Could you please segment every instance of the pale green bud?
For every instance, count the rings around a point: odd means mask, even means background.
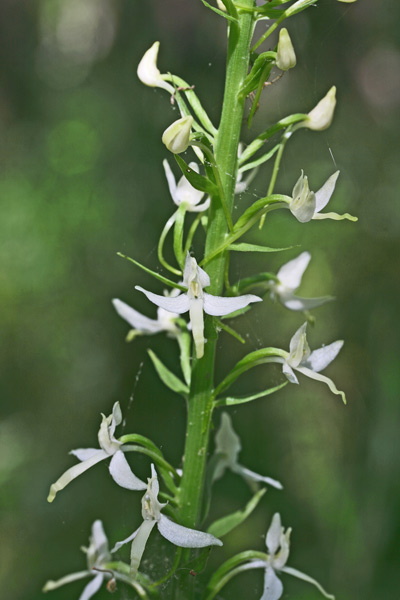
[[[216,0],[217,2],[218,8],[223,11],[226,12],[226,8],[222,1],[220,0]]]
[[[162,141],[165,145],[172,153],[177,154],[184,152],[188,148],[190,141],[190,136],[193,119],[191,116],[186,116],[177,120],[168,127],[164,132],[162,137]]]
[[[316,106],[308,114],[308,119],[304,121],[303,126],[313,130],[321,131],[329,127],[332,121],[336,104],[336,87],[333,85],[324,98],[322,98]]]
[[[157,40],[145,53],[139,63],[137,70],[137,75],[141,82],[150,87],[157,87],[165,89],[171,93],[174,93],[174,88],[169,84],[163,80],[162,76],[157,66],[157,60],[160,43]]]
[[[357,1],[355,0],[337,0],[340,2],[347,3],[351,3]]]
[[[288,32],[286,28],[280,30],[278,46],[277,51],[276,66],[283,71],[288,70],[292,68],[296,65],[296,57],[294,49]]]

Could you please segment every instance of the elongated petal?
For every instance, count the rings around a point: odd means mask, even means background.
[[[104,574],[98,573],[86,586],[83,591],[78,600],[89,600],[100,588],[103,582]]]
[[[117,484],[124,488],[132,490],[142,490],[146,489],[147,485],[133,474],[123,452],[119,450],[115,453],[110,462],[109,468],[111,476]]]
[[[163,160],[163,165],[169,188],[170,194],[175,204],[178,204],[176,194],[176,180],[168,161],[166,160],[167,159]]]
[[[283,591],[283,586],[280,580],[271,566],[268,566],[265,571],[264,586],[264,591],[262,596],[259,600],[278,600],[281,598]]]
[[[346,213],[342,215],[332,212],[328,213],[315,213],[312,219],[315,220],[329,219],[334,220],[349,220],[354,222],[358,221],[358,218],[353,216],[348,213]]]
[[[208,314],[214,316],[221,316],[230,314],[247,306],[251,303],[262,301],[262,298],[251,294],[235,297],[225,297],[215,296],[205,293],[204,296],[204,311]]]
[[[66,487],[71,481],[96,464],[101,461],[109,457],[107,453],[102,450],[98,450],[97,454],[93,455],[90,459],[84,461],[68,469],[55,483],[51,485],[49,494],[47,498],[48,502],[52,502],[58,492]]]
[[[326,592],[323,588],[316,580],[296,569],[286,566],[281,569],[282,573],[283,572],[298,578],[309,583],[313,585],[327,598],[331,600],[335,600],[335,596],[330,594]]]
[[[282,371],[290,383],[297,384],[299,383],[297,378],[292,368],[285,362],[284,362],[282,367]]]
[[[232,467],[232,470],[247,479],[257,482],[264,483],[271,486],[281,490],[283,488],[282,484],[278,481],[272,478],[258,474],[243,466],[238,463]]]
[[[141,332],[148,334],[158,333],[158,332],[162,331],[162,327],[158,321],[147,317],[135,310],[127,304],[118,299],[113,299],[112,302],[118,314],[135,329]]]
[[[158,295],[148,291],[139,286],[135,286],[135,288],[145,294],[149,300],[159,307],[164,309],[170,312],[180,314],[187,312],[189,309],[189,300],[186,294],[181,294],[175,298]]]
[[[94,547],[98,558],[102,559],[107,560],[109,555],[108,540],[105,534],[102,522],[101,520],[96,520],[92,525],[90,542]]]
[[[207,198],[204,202],[195,206],[191,206],[189,210],[191,212],[197,212],[195,213],[202,212],[208,210],[208,209],[210,205],[210,198]]]
[[[277,274],[277,277],[282,285],[294,291],[300,286],[303,275],[311,259],[311,256],[309,252],[302,252],[298,257],[290,261],[281,267]]]
[[[223,544],[221,541],[211,534],[188,528],[175,523],[163,515],[161,515],[157,525],[162,536],[172,543],[180,547],[189,548],[201,548],[213,545],[222,546]]]
[[[139,528],[135,537],[132,544],[131,551],[131,556],[130,575],[132,579],[136,578],[137,572],[140,565],[141,560],[147,541],[152,530],[156,523],[156,520],[145,520]]]
[[[315,372],[310,369],[303,367],[297,367],[296,370],[301,373],[312,379],[320,381],[326,384],[333,393],[341,396],[344,403],[346,404],[346,397],[344,392],[338,390],[332,380],[325,376]]]
[[[307,360],[302,363],[301,366],[311,369],[315,372],[319,372],[325,369],[336,357],[340,351],[343,346],[344,342],[341,340],[339,340],[313,351],[307,359]]]
[[[297,311],[307,311],[322,305],[330,301],[334,300],[334,297],[328,296],[316,298],[305,298],[299,297],[289,293],[285,294],[278,294],[277,296],[279,300],[284,306],[290,310]]]
[[[79,572],[73,573],[63,577],[55,581],[51,580],[47,581],[43,588],[43,592],[51,591],[60,587],[66,584],[82,579],[92,575],[91,571],[86,570]]]
[[[85,448],[83,449],[78,449],[72,450],[68,453],[75,456],[80,461],[85,461],[91,458],[100,452],[103,452],[103,450],[99,450],[99,448]]]
[[[271,523],[266,536],[266,544],[269,554],[274,555],[277,551],[279,547],[280,543],[280,538],[282,530],[281,518],[279,513],[274,513]]]
[[[111,550],[111,553],[115,553],[116,552],[124,545],[130,542],[135,538],[139,531],[140,527],[136,530],[129,536],[123,540],[119,542],[117,542]]]
[[[201,359],[204,354],[204,326],[203,303],[203,299],[199,298],[189,299],[190,306],[189,310],[191,327],[196,350],[196,355],[197,359]]]
[[[334,191],[336,183],[338,177],[340,172],[336,171],[333,175],[331,175],[321,188],[317,191],[315,195],[316,201],[316,212],[318,212],[324,208],[328,203]]]

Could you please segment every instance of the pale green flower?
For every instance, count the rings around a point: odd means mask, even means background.
[[[292,196],[292,200],[289,205],[290,210],[297,220],[303,223],[313,220],[327,219],[340,220],[347,219],[355,222],[357,218],[352,216],[347,213],[340,215],[336,213],[322,213],[320,212],[328,203],[334,191],[337,179],[339,175],[339,170],[332,174],[320,189],[315,193],[310,190],[307,177],[302,171],[300,176],[293,189]]]
[[[153,464],[151,470],[152,476],[148,480],[147,490],[142,499],[142,511],[143,523],[127,538],[122,541],[117,543],[112,550],[113,553],[125,544],[132,541],[131,552],[131,574],[132,578],[136,577],[145,547],[150,534],[154,527],[157,526],[158,530],[163,537],[177,546],[185,548],[201,548],[213,545],[223,546],[222,542],[211,534],[188,528],[173,522],[160,511],[167,505],[158,502],[159,484],[156,471]]]
[[[58,492],[66,487],[71,481],[96,464],[101,461],[111,458],[109,467],[110,473],[115,482],[122,487],[133,490],[142,490],[146,488],[146,484],[139,479],[133,474],[121,448],[122,443],[117,440],[114,435],[115,429],[122,421],[122,415],[119,402],[116,402],[113,407],[112,414],[106,417],[102,414],[102,422],[98,433],[99,449],[93,448],[77,449],[70,452],[79,459],[80,463],[68,469],[55,483],[51,485],[47,501],[52,502]]]
[[[156,41],[145,53],[138,65],[137,74],[141,82],[148,86],[162,88],[173,94],[174,90],[173,86],[163,80],[163,78],[157,66],[157,60],[160,42]]]
[[[257,559],[247,564],[245,570],[256,568],[261,568],[265,569],[264,585],[264,590],[260,600],[279,600],[283,593],[283,585],[276,573],[285,573],[312,584],[328,599],[334,600],[334,596],[327,593],[316,580],[296,569],[286,566],[290,551],[290,540],[291,528],[286,530],[282,527],[279,513],[275,513],[266,536],[266,544],[268,552],[268,557],[266,561]]]
[[[189,145],[191,130],[193,123],[193,117],[189,115],[180,118],[172,123],[164,132],[162,136],[162,142],[164,143],[168,150],[175,154],[179,154],[186,151]]]
[[[290,261],[281,267],[278,272],[276,281],[270,281],[268,284],[271,291],[271,295],[272,299],[277,299],[287,308],[294,311],[305,311],[310,310],[334,299],[329,296],[314,298],[304,298],[296,296],[295,293],[300,285],[304,273],[311,259],[310,252],[303,252],[296,258]]]
[[[336,87],[332,86],[328,92],[308,114],[308,118],[300,124],[302,126],[313,130],[320,131],[327,129],[332,122],[336,104]]]
[[[288,32],[286,28],[280,29],[278,45],[277,49],[276,66],[283,71],[286,71],[296,66],[296,57],[294,49]]]
[[[233,429],[231,419],[227,412],[221,414],[221,424],[215,436],[215,449],[214,453],[218,458],[213,476],[214,481],[220,478],[224,473],[228,469],[237,474],[243,477],[244,480],[249,483],[254,482],[267,484],[279,489],[283,489],[282,484],[278,481],[269,477],[258,474],[243,466],[238,461],[238,456],[241,450],[241,445],[239,437]]]
[[[89,539],[89,544],[88,548],[82,547],[83,552],[87,555],[87,570],[70,574],[56,581],[49,580],[44,586],[43,591],[46,592],[56,589],[68,583],[76,581],[88,577],[92,580],[86,585],[78,600],[88,600],[99,590],[105,579],[110,579],[111,573],[106,570],[106,564],[111,561],[111,555],[109,551],[108,542],[101,520],[96,520],[92,526],[91,535]]]
[[[151,302],[168,311],[180,314],[189,312],[191,327],[196,350],[196,355],[198,359],[204,355],[204,319],[203,312],[215,316],[221,316],[230,314],[247,306],[251,303],[263,300],[255,295],[248,294],[236,297],[224,297],[214,296],[203,291],[204,288],[210,285],[210,279],[206,272],[198,266],[197,261],[188,254],[185,263],[183,277],[183,285],[187,287],[187,292],[173,298],[155,294],[136,285],[136,289],[144,293]]]

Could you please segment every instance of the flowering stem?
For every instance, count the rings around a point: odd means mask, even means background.
[[[179,499],[179,513],[180,523],[189,527],[198,527],[201,514],[202,500],[202,491],[204,482],[207,452],[213,406],[213,386],[215,354],[217,338],[217,333],[212,317],[207,317],[205,321],[205,337],[207,341],[203,358],[194,360],[188,406],[188,416],[183,471]],[[233,205],[237,170],[237,156],[245,99],[239,95],[239,91],[248,71],[250,45],[254,27],[253,13],[239,13],[239,23],[230,25],[228,43],[227,68],[223,106],[214,153],[226,206],[231,214]],[[212,198],[207,230],[205,254],[210,256],[221,246],[228,231],[228,227],[225,210],[219,198]],[[225,263],[226,259],[225,253],[220,253],[208,262],[207,270],[211,280],[209,292],[215,295],[221,295],[223,288]],[[180,597],[189,600],[193,593],[193,578],[186,576],[179,587]],[[254,7],[254,0],[243,0],[244,5]]]

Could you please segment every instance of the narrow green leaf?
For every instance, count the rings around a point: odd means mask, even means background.
[[[238,19],[239,16],[235,5],[233,1],[231,0],[222,0],[222,1],[226,8],[228,13],[233,17],[237,19]]]
[[[280,148],[280,144],[276,144],[271,150],[252,162],[246,164],[239,168],[239,172],[242,173],[248,170],[253,169],[270,160],[279,149]]]
[[[214,405],[215,407],[230,406],[246,403],[269,395],[280,390],[290,382],[286,381],[281,384],[272,388],[263,391],[252,395],[239,397],[227,397],[217,400]]]
[[[209,4],[206,0],[201,0],[206,7],[223,17],[228,20],[236,24],[238,24],[238,19],[213,6]]]
[[[174,154],[175,158],[183,174],[193,187],[210,195],[214,195],[218,193],[218,189],[216,185],[211,181],[207,178],[201,175],[189,167],[185,161],[177,154]]]
[[[158,358],[152,350],[148,350],[148,353],[159,376],[162,381],[168,388],[177,393],[181,394],[185,396],[189,393],[189,387],[184,383],[165,366]]]
[[[166,278],[154,271],[146,267],[137,261],[117,251],[118,256],[127,260],[131,262],[164,284],[173,288],[179,289],[182,291],[186,292],[187,288],[184,286]]]
[[[218,538],[222,537],[230,532],[246,520],[254,510],[265,493],[267,488],[262,488],[254,495],[252,499],[248,502],[243,510],[239,510],[212,523],[207,531]]]
[[[246,243],[242,243],[238,244],[234,244],[230,245],[229,250],[241,252],[278,252],[292,249],[296,246],[285,247],[281,248],[273,248],[265,246],[258,245]]]
[[[270,359],[277,357],[287,358],[289,352],[273,347],[268,347],[257,350],[250,353],[240,360],[230,372],[218,386],[215,390],[214,395],[217,396],[224,390],[228,388],[239,376],[248,370],[262,364],[275,361]]]
[[[258,55],[250,72],[245,79],[239,93],[240,96],[246,96],[261,85],[262,86],[268,77],[270,70],[265,71],[265,67],[270,66],[272,69],[272,64],[276,58],[276,52],[268,51]]]
[[[219,328],[230,334],[233,337],[243,344],[245,343],[245,341],[243,337],[233,329],[224,323],[219,319],[215,317],[214,318],[215,323],[216,321],[217,327],[218,328]]]
[[[255,202],[241,215],[233,227],[235,232],[239,230],[243,227],[256,215],[268,206],[273,204],[277,204],[281,202],[287,203],[291,200],[288,196],[276,194],[265,197],[260,199]]]

